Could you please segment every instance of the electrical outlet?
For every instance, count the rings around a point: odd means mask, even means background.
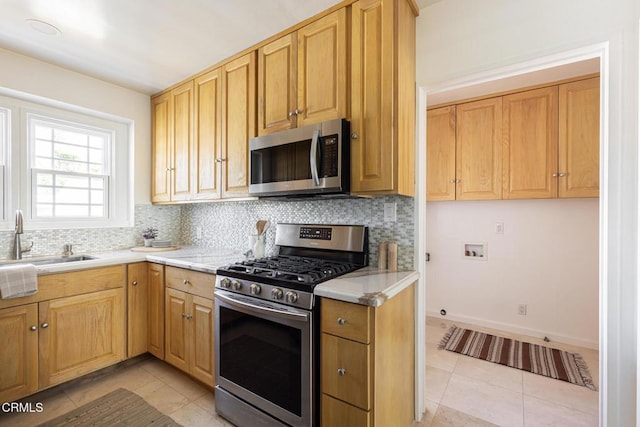
[[[397,205],[394,201],[394,203],[384,203],[384,221],[387,222],[396,222],[397,220]]]
[[[526,315],[527,313],[527,305],[525,304],[519,304],[518,307],[518,315]]]
[[[196,237],[197,239],[201,239],[202,237],[202,228],[201,226],[197,226],[195,232],[196,230]]]
[[[498,234],[504,234],[504,223],[502,222],[497,222],[495,225],[495,233]]]

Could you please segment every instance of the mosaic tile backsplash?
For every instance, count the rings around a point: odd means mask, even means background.
[[[182,215],[182,243],[187,244],[219,248],[227,248],[244,251],[249,249],[248,240],[250,234],[254,233],[257,220],[268,220],[272,225],[266,233],[266,255],[275,252],[275,223],[280,222],[334,224],[361,224],[369,227],[370,252],[370,265],[377,265],[378,253],[378,244],[382,242],[398,242],[398,269],[413,269],[414,253],[414,199],[405,197],[387,196],[373,198],[321,199],[301,201],[280,201],[264,199],[255,201],[242,201],[184,205]],[[384,222],[384,203],[397,203],[397,222]],[[202,234],[199,239],[196,234],[199,226]]]
[[[85,229],[26,230],[22,237],[23,248],[34,241],[33,249],[24,258],[48,255],[61,255],[65,243],[72,243],[76,254],[122,249],[143,245],[141,231],[149,226],[159,229],[159,239],[168,239],[177,244],[190,245],[245,251],[249,249],[248,240],[250,234],[255,233],[255,223],[261,219],[268,220],[272,225],[266,233],[266,255],[275,252],[275,223],[280,222],[333,224],[361,224],[369,227],[370,252],[370,265],[377,265],[379,242],[398,242],[398,269],[413,269],[414,245],[414,199],[405,197],[386,196],[373,198],[325,199],[298,201],[279,201],[273,200],[235,201],[171,206],[137,205],[135,209],[135,227]],[[13,244],[13,231],[0,232],[0,258],[10,258]],[[384,222],[384,203],[397,203],[397,222]],[[197,236],[198,227],[201,231],[201,237]]]

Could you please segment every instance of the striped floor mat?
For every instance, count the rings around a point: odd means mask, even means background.
[[[528,343],[452,326],[440,343],[439,348],[499,364],[531,372],[537,374],[583,386],[592,390],[596,390],[587,366],[581,355],[539,345]]]

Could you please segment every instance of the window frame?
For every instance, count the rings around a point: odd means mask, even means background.
[[[15,225],[10,213],[22,208],[24,214],[24,226],[26,230],[130,227],[134,226],[133,191],[134,186],[133,173],[133,121],[119,117],[49,100],[19,98],[0,92],[0,107],[11,112],[10,130],[12,135],[5,158],[8,165],[5,172],[4,220],[0,221],[0,228],[4,230],[13,230]],[[69,124],[73,127],[108,131],[112,139],[112,146],[108,153],[107,166],[110,170],[104,174],[110,177],[106,181],[107,191],[105,216],[100,218],[58,217],[45,217],[37,218],[34,214],[35,186],[31,155],[33,148],[30,133],[29,118],[43,118],[46,122]]]

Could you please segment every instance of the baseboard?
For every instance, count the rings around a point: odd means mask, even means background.
[[[532,337],[542,339],[546,336],[553,342],[557,342],[598,350],[599,346],[598,341],[587,340],[547,331],[522,327],[516,325],[505,323],[469,316],[453,314],[449,313],[445,316],[440,315],[439,311],[430,310],[426,310],[426,315],[428,316],[450,321],[457,321],[481,326]]]

